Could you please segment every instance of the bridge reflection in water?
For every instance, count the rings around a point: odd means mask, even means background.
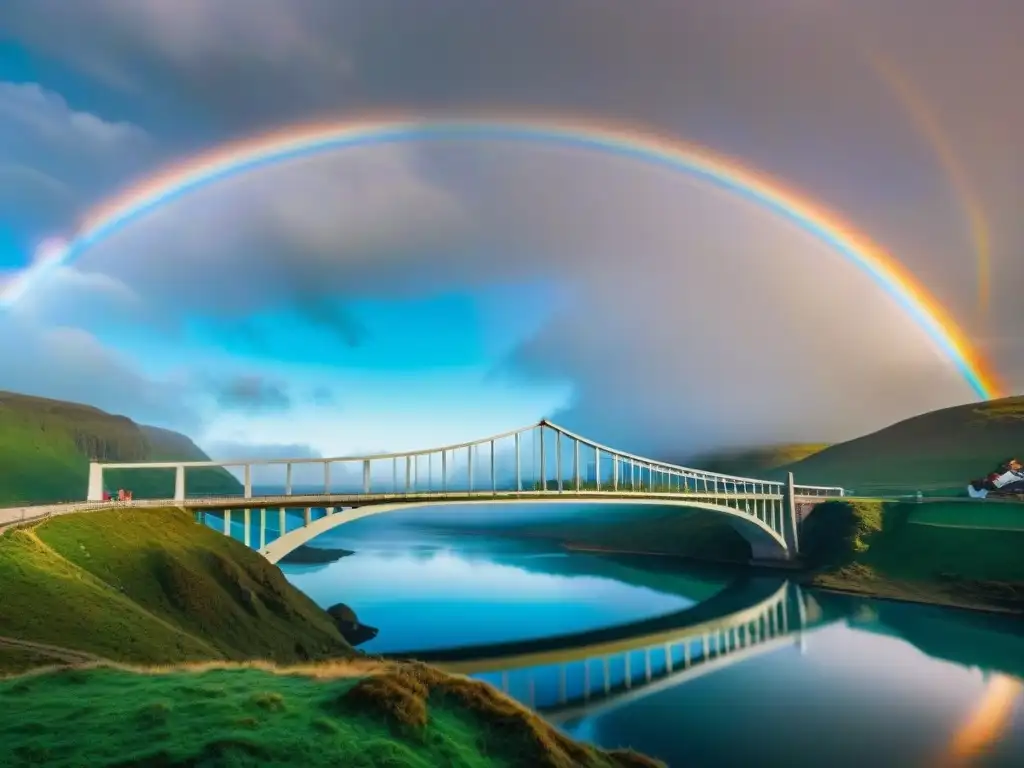
[[[421,659],[451,672],[464,674],[485,681],[557,723],[567,723],[585,715],[593,716],[752,657],[786,647],[799,647],[809,625],[802,590],[794,584],[750,580],[730,586],[698,606],[646,621],[596,631],[521,643],[396,655]]]

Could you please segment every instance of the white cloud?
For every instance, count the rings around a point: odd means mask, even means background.
[[[455,235],[469,228],[461,203],[437,185],[425,180],[415,169],[415,153],[398,147],[320,157],[269,169],[204,189],[159,209],[143,221],[117,233],[80,260],[81,269],[112,274],[171,316],[193,310],[214,316],[241,317],[255,308],[291,305],[323,321],[335,320],[326,306],[310,302],[370,285],[386,291],[406,281],[387,272],[395,252],[413,250],[417,256],[447,246]],[[416,272],[430,276],[430,266],[420,262]]]
[[[89,4],[66,3],[61,0],[8,0],[0,20],[15,35],[53,56],[66,60],[109,85],[145,94],[145,84],[154,77],[176,77],[199,89],[212,81],[251,92],[253,82],[276,78],[286,66],[291,74],[285,76],[292,88],[302,90],[344,84],[352,74],[352,62],[338,41],[346,36],[347,28],[339,9],[327,9],[316,0],[181,0],[90,0]],[[52,23],[59,16],[61,24]]]
[[[122,121],[108,121],[94,114],[71,108],[63,97],[35,83],[0,82],[0,121],[4,134],[31,135],[42,145],[63,150],[72,149],[78,155],[88,155],[94,152],[108,153],[129,151],[148,142],[145,132],[136,126]]]
[[[140,373],[130,362],[106,347],[94,336],[80,329],[67,327],[41,327],[27,319],[0,312],[0,358],[5,362],[0,368],[0,389],[89,404],[115,414],[127,415],[140,422],[177,429],[194,430],[199,422],[196,412],[191,408],[187,389],[176,382],[154,380]]]
[[[154,145],[146,133],[139,127],[123,121],[110,121],[89,112],[74,109],[61,96],[34,83],[0,82],[0,206],[6,219],[17,223],[19,234],[43,237],[68,226],[81,209],[87,196],[98,191],[105,194],[114,185],[123,182],[125,174],[136,170],[153,158]]]

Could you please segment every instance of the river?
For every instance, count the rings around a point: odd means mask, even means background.
[[[662,559],[565,553],[545,544],[430,530],[421,516],[407,515],[360,520],[321,537],[313,545],[352,550],[355,554],[327,564],[281,566],[289,580],[324,608],[341,601],[351,606],[362,621],[381,630],[362,650],[385,654],[419,651],[436,664],[475,658],[464,670],[501,688],[539,711],[573,736],[604,747],[631,747],[677,766],[889,767],[1024,766],[1024,627],[1018,619],[925,606],[855,598],[802,590],[781,580],[744,579],[726,571],[684,567]],[[451,650],[486,645],[484,651]]]

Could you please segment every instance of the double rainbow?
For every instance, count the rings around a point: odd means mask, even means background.
[[[90,213],[69,243],[54,248],[17,280],[0,290],[0,306],[10,306],[54,267],[71,264],[92,247],[156,209],[205,186],[267,166],[339,149],[415,141],[467,140],[530,143],[566,146],[623,157],[683,173],[753,202],[801,228],[869,275],[926,333],[980,398],[989,399],[998,395],[996,380],[954,322],[895,259],[833,214],[790,191],[768,177],[703,148],[628,127],[570,119],[485,117],[444,119],[389,119],[296,126],[250,139],[223,145],[156,174]]]

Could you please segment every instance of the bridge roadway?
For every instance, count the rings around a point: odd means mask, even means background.
[[[787,560],[799,553],[798,499],[813,500],[843,496],[842,487],[796,486],[791,475],[786,483],[707,472],[617,451],[544,420],[530,426],[475,441],[417,451],[352,457],[177,462],[90,463],[87,500],[101,503],[106,470],[171,470],[174,474],[174,497],[153,503],[200,512],[214,510],[223,512],[223,532],[232,535],[232,511],[243,511],[243,541],[274,562],[320,533],[368,515],[409,508],[453,504],[567,502],[649,504],[697,508],[719,513],[749,542],[756,560]],[[187,493],[186,471],[240,466],[243,477],[241,496],[190,497]],[[285,471],[283,495],[260,496],[253,493],[252,467],[281,467]],[[312,465],[323,467],[323,493],[293,494],[293,468]],[[287,531],[286,508],[306,509],[303,527],[296,531]],[[335,492],[331,475],[340,468],[346,492]],[[279,509],[278,526],[268,526],[266,509]],[[259,526],[253,534],[252,510],[259,510]],[[316,508],[326,510],[326,517],[314,521]]]
[[[693,608],[633,624],[554,638],[473,648],[393,654],[398,657],[415,658],[449,671],[482,679],[555,722],[564,724],[580,717],[601,714],[642,698],[754,657],[788,647],[802,647],[804,634],[809,627],[802,593],[797,585],[767,586],[767,582],[734,584]]]

